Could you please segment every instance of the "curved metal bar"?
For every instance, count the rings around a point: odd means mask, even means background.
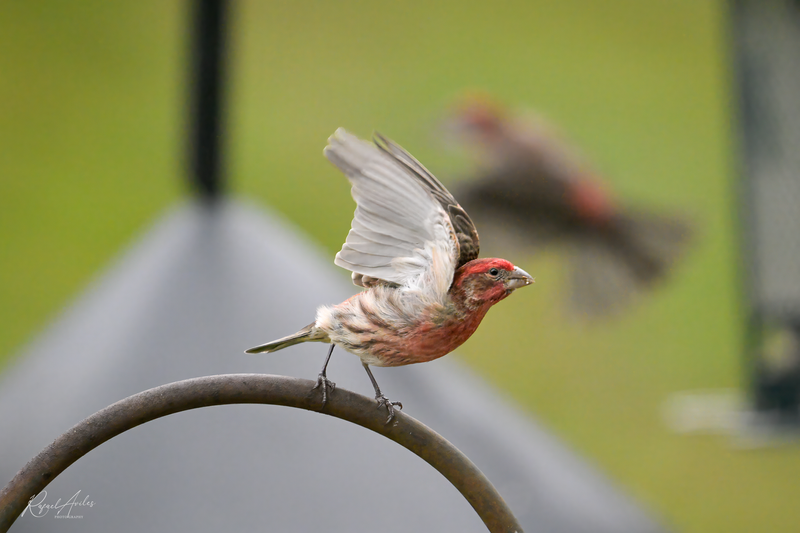
[[[59,437],[29,462],[0,493],[0,531],[5,532],[22,512],[30,500],[68,467],[97,446],[130,429],[155,419],[186,410],[226,404],[274,404],[320,412],[354,423],[387,437],[408,449],[430,464],[449,480],[469,502],[492,533],[522,532],[520,525],[498,492],[478,468],[461,452],[444,438],[412,417],[398,411],[392,424],[386,424],[386,411],[375,409],[375,400],[337,387],[323,409],[319,391],[311,391],[315,382],[291,377],[259,374],[230,374],[195,378],[163,385],[134,395],[113,404],[90,416]]]

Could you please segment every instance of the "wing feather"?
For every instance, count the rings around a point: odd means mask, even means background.
[[[459,254],[456,268],[478,257],[480,247],[478,234],[474,224],[466,212],[458,203],[452,195],[436,177],[432,174],[417,160],[396,143],[376,132],[374,136],[378,147],[408,169],[414,177],[424,184],[449,216],[458,242]]]
[[[324,153],[331,162],[344,172],[352,184],[352,195],[357,204],[351,229],[341,251],[336,255],[335,264],[352,271],[354,283],[361,286],[388,284],[414,289],[430,288],[433,293],[442,296],[448,291],[456,267],[478,256],[478,237],[472,222],[445,187],[415,159],[393,142],[376,133],[376,144],[361,140],[340,128],[330,139]]]

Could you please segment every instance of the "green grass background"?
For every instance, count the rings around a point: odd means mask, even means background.
[[[431,128],[447,103],[464,89],[484,89],[507,101],[536,107],[561,126],[603,170],[620,196],[656,206],[682,208],[702,225],[702,238],[667,286],[622,319],[588,327],[566,321],[560,307],[561,263],[550,253],[509,258],[537,276],[537,284],[497,307],[458,355],[657,513],[678,532],[795,531],[800,523],[800,451],[795,447],[746,452],[732,449],[724,436],[675,436],[660,417],[663,403],[674,391],[742,386],[741,344],[742,330],[735,227],[735,168],[726,5],[707,0],[573,0],[556,2],[237,2],[233,13],[229,95],[228,166],[230,189],[284,214],[333,255],[346,234],[354,206],[345,180],[321,157],[326,138],[340,125],[366,137],[375,128],[399,141],[445,181],[460,167],[459,159],[443,150]],[[6,363],[159,215],[185,194],[182,151],[184,147],[187,4],[171,1],[57,3],[34,0],[0,3],[0,297],[0,362]]]

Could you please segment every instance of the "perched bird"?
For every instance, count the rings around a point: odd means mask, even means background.
[[[370,369],[369,365],[389,367],[431,361],[447,354],[462,344],[472,335],[491,306],[506,298],[516,289],[531,284],[534,278],[504,259],[479,259],[479,237],[471,219],[442,184],[415,159],[398,145],[376,133],[373,144],[359,139],[340,128],[331,138],[323,154],[350,179],[357,206],[351,229],[334,263],[352,272],[353,283],[365,289],[338,305],[319,307],[314,322],[294,334],[251,349],[247,353],[273,352],[299,343],[312,341],[332,343],[314,389],[321,387],[323,406],[336,385],[327,378],[326,370],[333,350],[337,345],[359,357],[373,385],[378,406],[386,406],[391,421],[400,402],[391,402],[381,391]]]
[[[594,317],[621,310],[636,294],[662,280],[688,245],[692,232],[690,225],[680,217],[622,205],[615,199],[601,179],[553,129],[538,116],[511,112],[485,96],[474,95],[459,102],[447,119],[447,129],[475,158],[474,176],[455,189],[462,203],[485,230],[500,230],[503,235],[512,235],[514,244],[525,243],[536,246],[559,245],[567,251],[569,259],[571,308],[578,315]]]

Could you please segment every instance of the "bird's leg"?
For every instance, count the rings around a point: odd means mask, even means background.
[[[372,383],[376,394],[375,398],[378,402],[378,409],[382,406],[386,406],[389,416],[386,422],[387,424],[392,421],[395,416],[395,405],[400,411],[403,407],[401,402],[392,402],[381,392],[380,388],[369,367],[366,363],[362,363]]]
[[[328,397],[328,390],[329,388],[331,393],[335,390],[336,384],[327,378],[326,372],[328,364],[335,346],[333,343],[330,348],[321,371],[318,375],[318,378],[316,384],[312,390],[314,390],[321,387],[322,391],[322,408],[326,405]]]

